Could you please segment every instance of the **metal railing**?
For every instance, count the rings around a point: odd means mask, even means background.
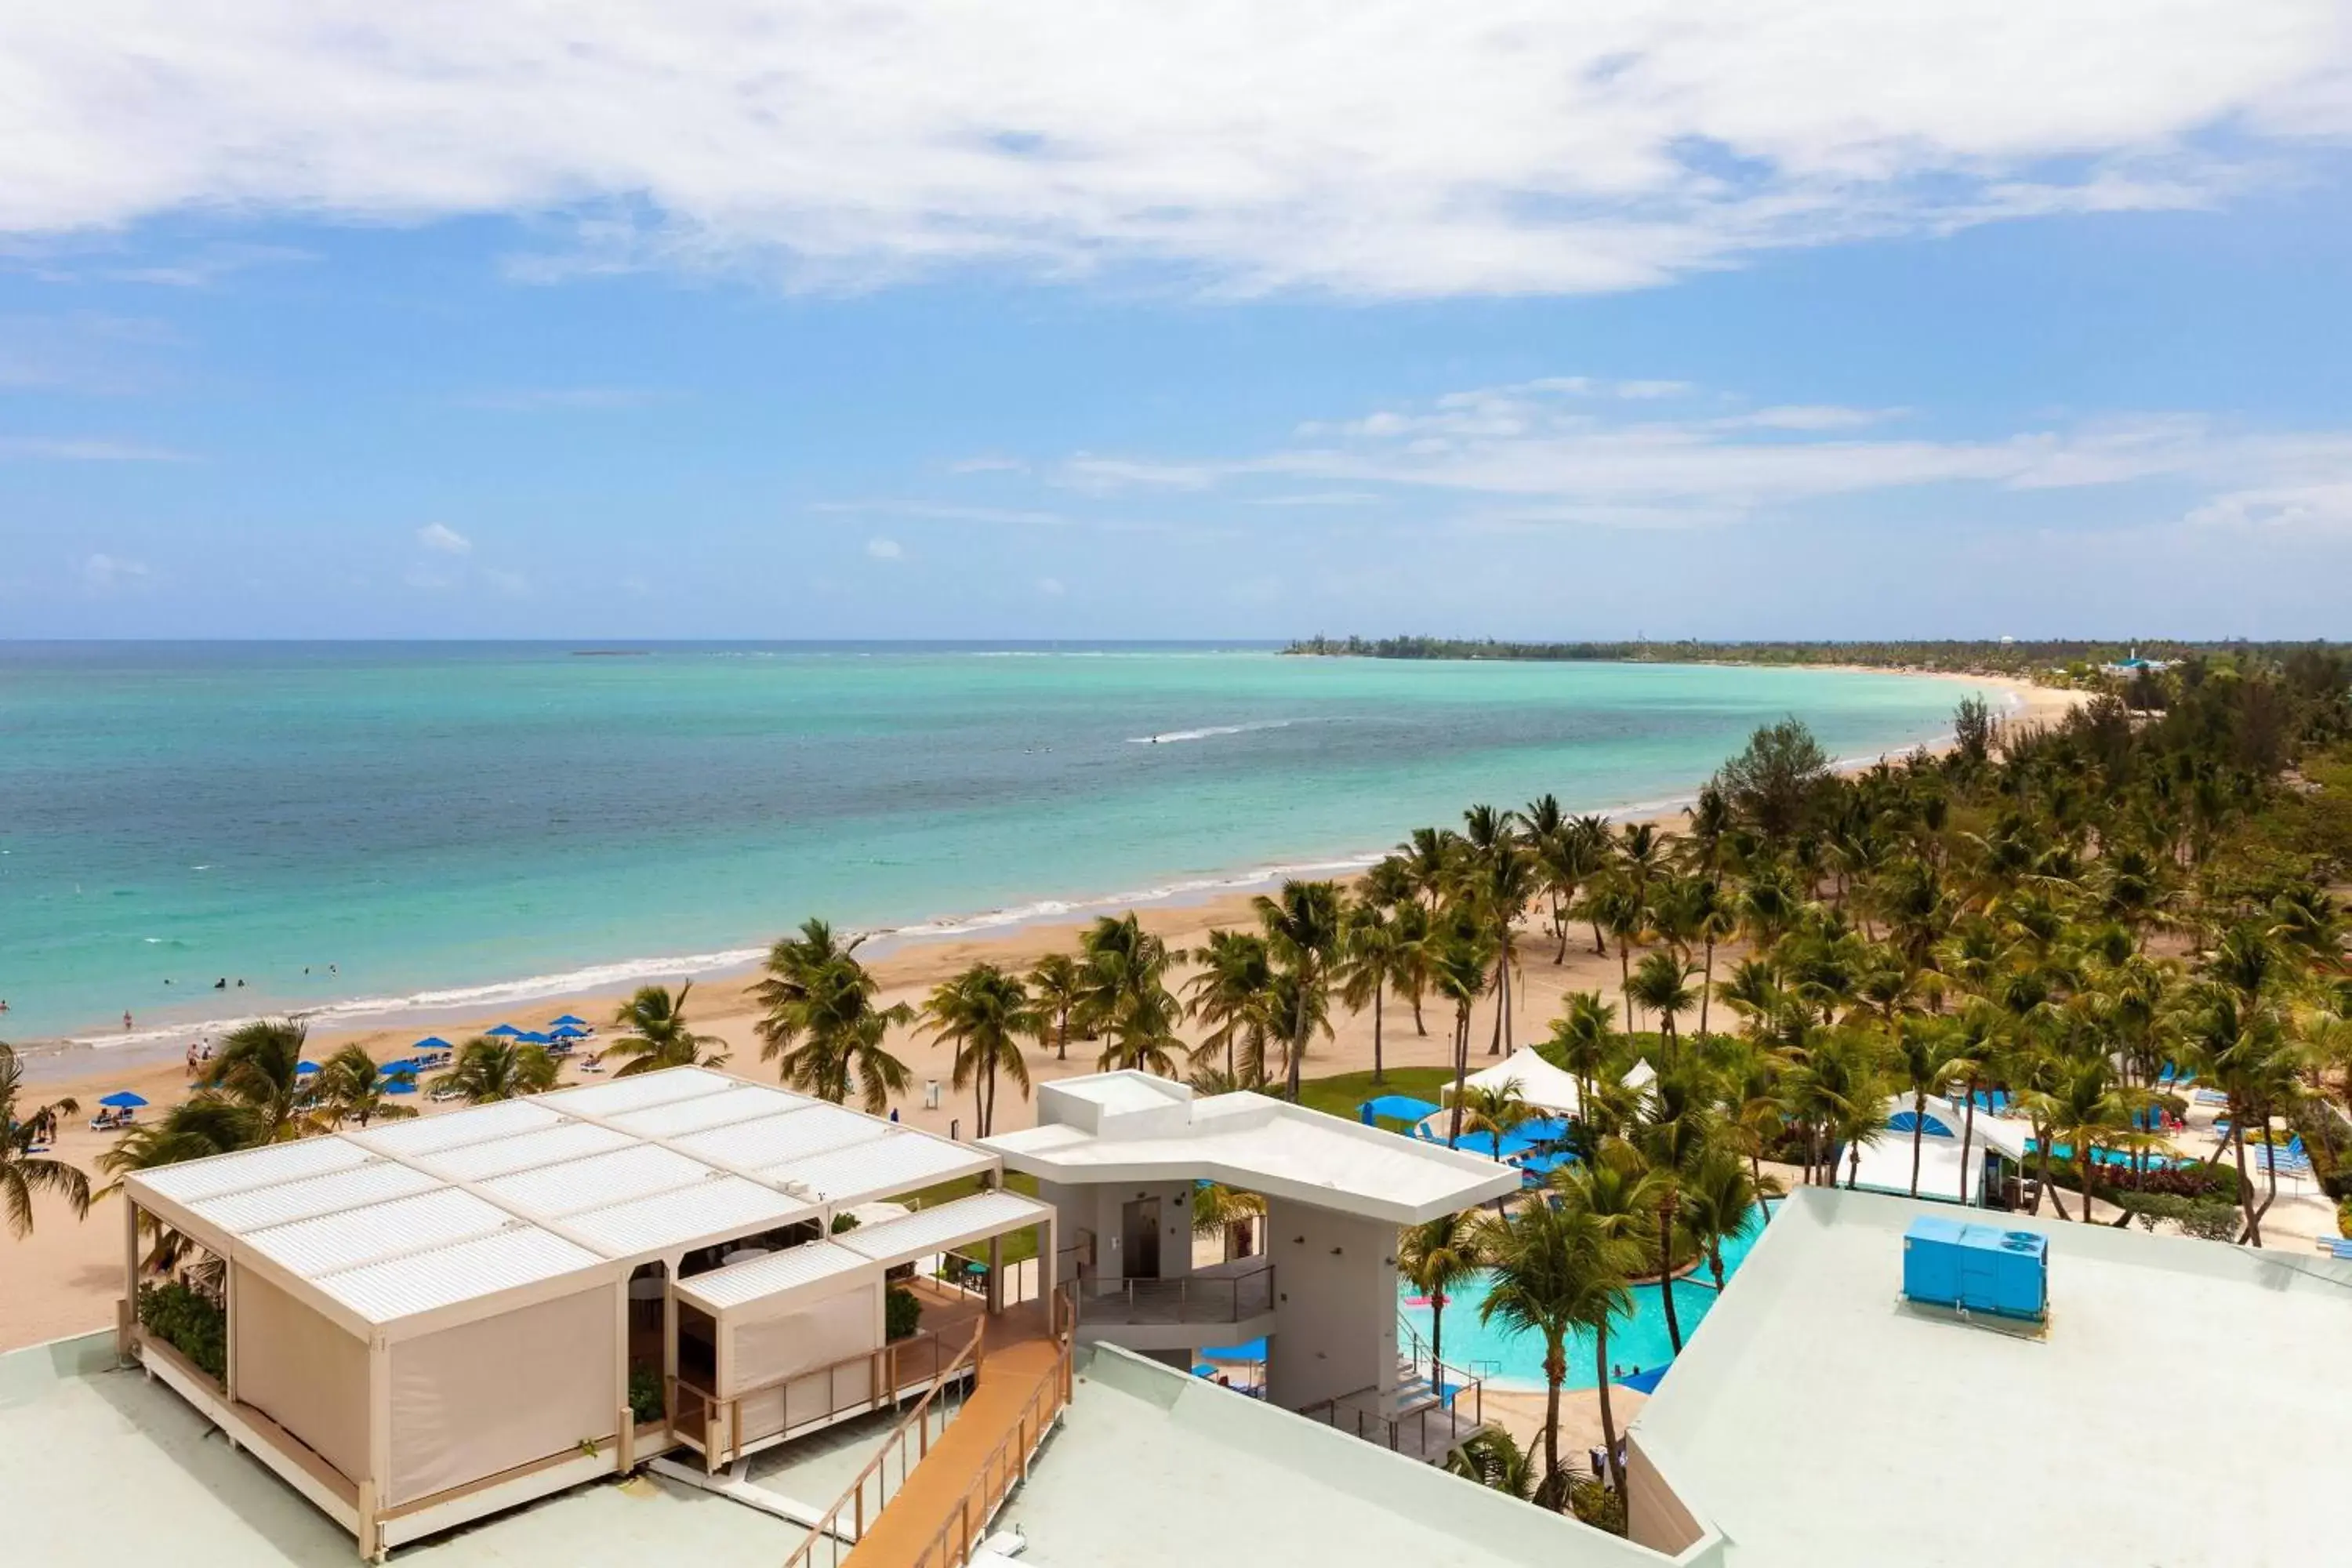
[[[1122,1325],[1228,1324],[1272,1311],[1274,1297],[1274,1265],[1269,1261],[1258,1268],[1230,1275],[1190,1275],[1169,1279],[1087,1279],[1080,1292],[1088,1322]]]
[[[975,1321],[971,1338],[938,1374],[910,1413],[899,1422],[849,1487],[823,1516],[787,1560],[784,1568],[837,1568],[865,1532],[870,1514],[878,1514],[928,1454],[935,1405],[940,1411],[942,1427],[955,1414],[953,1389],[966,1371],[978,1377],[987,1321]],[[868,1483],[872,1482],[877,1495],[870,1513],[866,1502]],[[895,1459],[897,1484],[889,1479]],[[849,1524],[844,1539],[845,1515]]]
[[[936,1334],[925,1331],[866,1352],[745,1387],[724,1399],[681,1376],[669,1379],[667,1409],[677,1436],[704,1453],[706,1470],[712,1473],[732,1462],[747,1444],[792,1435],[850,1413],[863,1413],[896,1403],[910,1384],[936,1382],[950,1352]],[[754,1418],[747,1426],[742,1405],[754,1400]],[[776,1394],[772,1418],[762,1397]]]
[[[1074,1296],[1061,1289],[1055,1291],[1052,1325],[1057,1347],[1055,1365],[1039,1382],[1000,1441],[994,1446],[928,1544],[917,1557],[912,1568],[965,1568],[976,1545],[1013,1489],[1027,1478],[1030,1462],[1073,1392],[1076,1303]]]
[[[1366,1390],[1308,1405],[1297,1414],[1423,1460],[1436,1460],[1483,1426],[1483,1383],[1474,1379],[1453,1384],[1451,1395],[1435,1394],[1393,1414],[1378,1409],[1379,1390]]]

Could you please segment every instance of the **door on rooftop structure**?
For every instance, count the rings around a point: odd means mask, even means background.
[[[1126,1279],[1156,1279],[1160,1277],[1160,1201],[1155,1196],[1128,1202],[1122,1206],[1121,1273]]]

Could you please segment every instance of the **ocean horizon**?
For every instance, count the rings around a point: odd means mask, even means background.
[[[1361,867],[1421,824],[1452,825],[1473,801],[1512,806],[1550,792],[1574,811],[1660,809],[1687,798],[1759,723],[1803,718],[1833,757],[1856,761],[1939,739],[1965,686],[1892,673],[1732,667],[1284,658],[1273,644],[1016,642],[624,643],[593,640],[488,643],[0,643],[0,1038],[141,1044],[257,1015],[301,1011],[321,1024],[505,1004],[742,968],[808,914],[907,938],[969,931]]]

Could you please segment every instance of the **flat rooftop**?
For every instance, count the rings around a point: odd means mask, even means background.
[[[1900,1300],[1904,1232],[1922,1214],[1952,1218],[1952,1207],[1862,1193],[1801,1188],[1792,1194],[1631,1430],[1680,1500],[1725,1537],[1721,1562],[1736,1568],[1881,1568],[1886,1563],[2053,1563],[2092,1568],[2218,1568],[2334,1560],[2323,1542],[2341,1533],[2341,1445],[2352,1403],[2352,1267],[2312,1257],[2011,1215],[1980,1217],[2050,1237],[2047,1335],[1970,1322]]]
[[[1265,1194],[1406,1226],[1462,1210],[1520,1190],[1519,1171],[1465,1151],[1449,1150],[1246,1091],[1200,1098],[1186,1085],[1132,1071],[1101,1074],[1039,1087],[1039,1126],[979,1141],[979,1147],[1001,1154],[1009,1168],[1060,1184],[1212,1180]]]
[[[202,1415],[162,1382],[114,1367],[111,1332],[0,1355],[0,1476],[5,1476],[7,1561],[44,1568],[110,1568],[129,1554],[155,1551],[178,1568],[254,1568],[257,1563],[305,1568],[353,1568],[352,1536],[250,1456],[236,1452]],[[596,1483],[396,1551],[394,1562],[421,1568],[576,1568],[588,1564],[697,1563],[718,1568],[776,1568],[806,1533],[797,1527],[712,1494],[642,1474],[630,1481]]]

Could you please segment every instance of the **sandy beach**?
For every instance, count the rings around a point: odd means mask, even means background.
[[[111,1200],[100,1200],[82,1224],[50,1198],[36,1199],[36,1231],[21,1241],[0,1231],[0,1351],[110,1324],[121,1287],[121,1227]],[[126,1089],[146,1097],[142,1118],[153,1118],[189,1091],[184,1044],[40,1053],[26,1057],[26,1105],[72,1095],[84,1109],[60,1133],[56,1154],[89,1171],[113,1139],[87,1126],[99,1096]],[[892,944],[869,959],[885,1003],[920,1003],[931,985],[976,962],[1022,969],[1048,952],[1070,950],[1095,910],[1082,916]],[[567,1011],[605,1025],[620,998],[614,993],[586,993],[515,1003],[474,1015],[397,1017],[359,1027],[314,1031],[309,1054],[316,1060],[355,1042],[381,1061],[405,1056],[422,1033],[461,1041],[503,1020],[531,1027]],[[1524,981],[1514,995],[1510,1034],[1517,1041],[1543,1036],[1567,992],[1596,990],[1616,996],[1617,960],[1593,952],[1590,931],[1571,928],[1564,963],[1538,918],[1523,940]],[[904,1120],[925,1129],[970,1136],[973,1130],[971,1100],[948,1089],[948,1049],[913,1030],[898,1032],[891,1046],[914,1075],[913,1091],[897,1105]],[[696,1027],[727,1041],[730,1071],[771,1079],[777,1069],[761,1059],[748,975],[698,979],[688,1011]],[[1144,925],[1179,949],[1198,946],[1216,929],[1254,923],[1250,889],[1238,889],[1209,899],[1137,910]],[[1427,1034],[1416,1033],[1410,1008],[1391,1004],[1384,1015],[1383,1056],[1389,1067],[1447,1065],[1446,1019],[1435,1005],[1426,1008]],[[1333,1004],[1333,1039],[1317,1044],[1305,1068],[1310,1077],[1369,1069],[1373,1057],[1373,1018]],[[2020,702],[2005,718],[2029,722],[2055,718],[2081,700],[2078,694],[1980,677],[1919,676],[2015,691]],[[1032,1076],[1042,1082],[1097,1070],[1093,1047],[1073,1044],[1066,1061],[1045,1048],[1030,1055]],[[1033,1105],[1016,1093],[1000,1090],[996,1131],[1031,1124]],[[1474,1057],[1484,1055],[1493,1026],[1492,1005],[1482,1005],[1474,1020]],[[940,1082],[940,1107],[923,1109],[925,1080]],[[1655,814],[1662,823],[1680,821],[1676,810]],[[566,1067],[565,1082],[579,1079],[578,1066]],[[1718,970],[1736,956],[1726,948]],[[1399,822],[1398,837],[1416,824]]]

